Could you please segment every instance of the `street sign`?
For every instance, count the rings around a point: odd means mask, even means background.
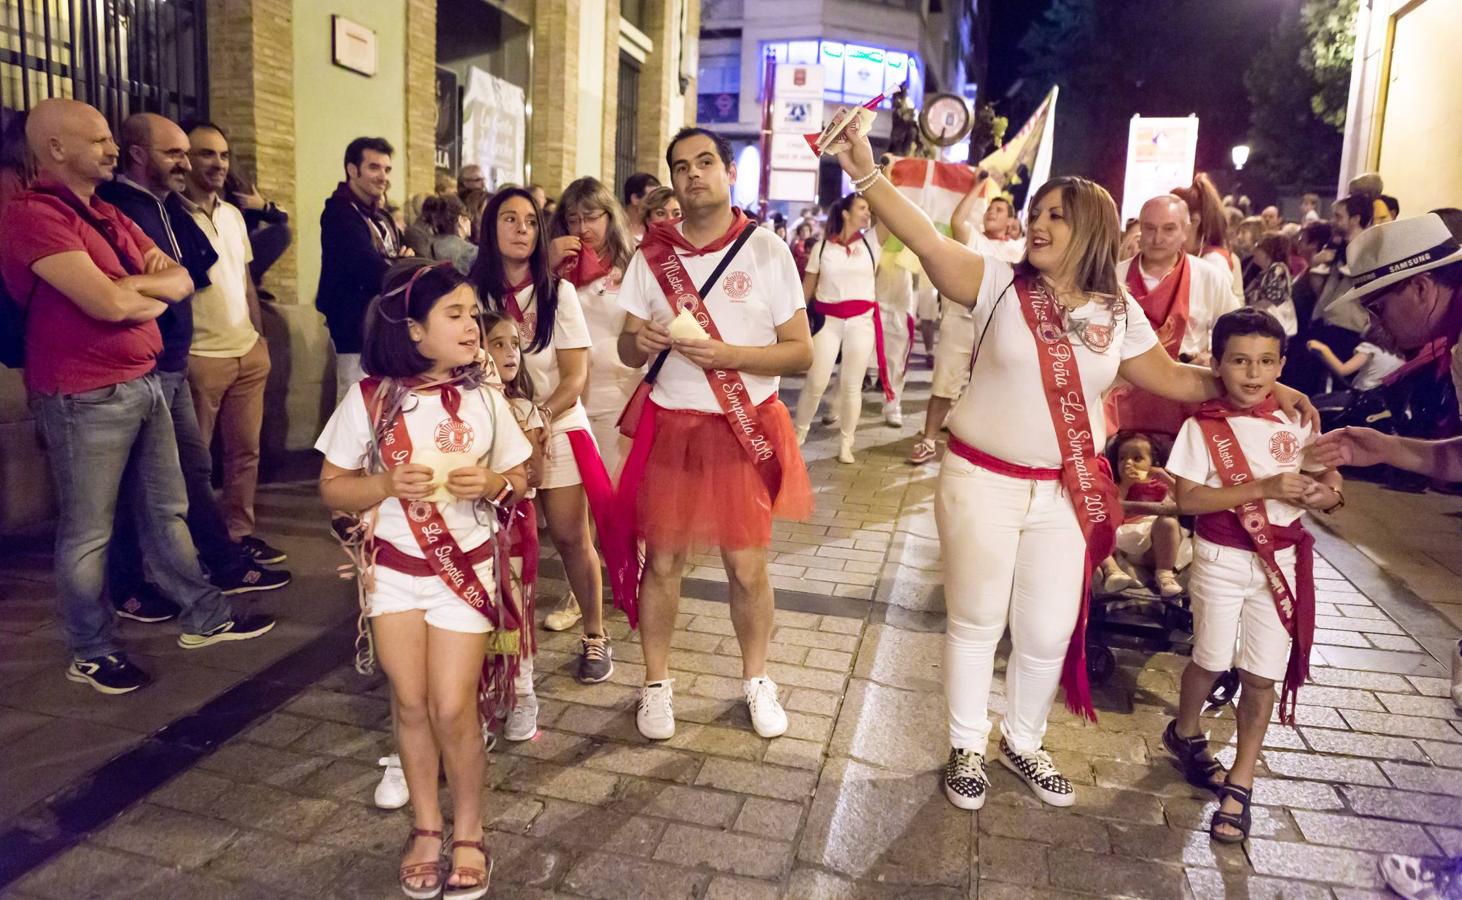
[[[798,170],[811,171],[819,168],[819,158],[811,153],[803,136],[799,134],[773,133],[771,137],[771,165],[773,169]]]
[[[769,199],[796,202],[817,202],[817,172],[780,169],[772,169],[768,195]],[[806,154],[806,146],[804,141],[803,150]]]

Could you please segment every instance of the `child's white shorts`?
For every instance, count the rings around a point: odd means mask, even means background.
[[[478,634],[490,632],[492,628],[486,617],[463,600],[439,576],[420,577],[407,574],[378,565],[374,569],[375,589],[368,597],[369,617],[418,610],[424,611],[426,624],[440,629],[462,633]],[[479,579],[485,588],[493,591],[493,561],[488,558],[474,567]]]
[[[1189,584],[1194,620],[1193,661],[1202,668],[1217,673],[1235,667],[1269,680],[1283,681],[1287,670],[1290,638],[1281,620],[1259,559],[1255,552],[1226,547],[1195,537],[1195,558]],[[1292,590],[1298,590],[1295,580],[1295,548],[1278,551],[1276,558]]]
[[[1152,546],[1152,531],[1158,516],[1143,516],[1120,524],[1116,532],[1116,550],[1129,561],[1135,564],[1143,564],[1144,558]],[[1193,556],[1192,541],[1184,530],[1179,542],[1175,570],[1183,570],[1191,563]]]

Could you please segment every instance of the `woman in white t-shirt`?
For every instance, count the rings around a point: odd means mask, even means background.
[[[837,201],[830,210],[826,227],[826,237],[811,250],[802,283],[803,298],[825,315],[824,324],[813,337],[813,360],[798,399],[794,421],[798,443],[804,442],[841,352],[838,397],[832,402],[840,422],[839,463],[854,464],[853,449],[855,430],[860,417],[863,374],[875,356],[882,357],[880,312],[875,297],[876,256],[865,233],[871,218],[867,201],[851,194]]]
[[[949,419],[951,453],[945,455],[936,500],[936,517],[945,555],[945,595],[948,614],[944,669],[951,749],[944,775],[946,795],[958,808],[979,809],[988,786],[984,757],[995,649],[1008,624],[1012,635],[1000,758],[1042,801],[1059,807],[1074,804],[1074,789],[1041,747],[1049,710],[1059,686],[1066,687],[1067,707],[1094,719],[1085,673],[1085,587],[1116,525],[1115,486],[1096,458],[1106,443],[1101,397],[1119,375],[1140,388],[1177,401],[1200,402],[1221,393],[1211,370],[1171,360],[1116,278],[1119,226],[1116,207],[1103,187],[1080,177],[1054,178],[1034,192],[1030,201],[1026,260],[1015,266],[979,254],[937,231],[926,215],[879,175],[867,140],[854,123],[838,159],[882,223],[919,257],[935,286],[947,299],[972,308],[977,329],[972,380]]]
[[[533,383],[535,401],[548,425],[539,497],[550,537],[563,562],[567,581],[584,617],[577,677],[584,683],[604,682],[613,671],[611,647],[603,625],[601,569],[589,526],[590,505],[588,486],[607,490],[608,480],[596,450],[581,398],[588,376],[591,339],[574,285],[551,275],[546,229],[541,226],[540,212],[529,191],[514,187],[498,191],[484,211],[481,248],[472,276],[485,307],[507,314],[519,323],[524,365]]]
[[[617,352],[617,341],[626,316],[618,301],[623,274],[633,253],[624,211],[609,188],[592,177],[578,178],[565,189],[549,227],[551,254],[563,257],[554,269],[575,286],[591,339],[588,380],[582,400],[596,442],[611,478],[616,477],[628,443],[616,426],[622,411],[645,373],[622,363]]]
[[[477,700],[490,631],[507,628],[522,613],[511,609],[494,559],[504,557],[496,509],[527,491],[524,465],[532,450],[502,393],[485,383],[493,370],[482,366],[476,295],[449,263],[427,264],[417,259],[394,268],[366,315],[362,364],[369,378],[350,387],[315,445],[324,455],[319,491],[328,508],[360,516],[349,526],[335,524],[360,567],[363,614],[368,618],[373,650],[389,680],[397,742],[413,808],[413,825],[400,869],[400,886],[411,896],[485,888],[488,868],[483,842],[481,796],[485,763]],[[444,768],[454,807],[451,875],[442,874],[444,817],[437,797],[439,768]],[[502,682],[489,678],[487,717],[508,704],[493,689]],[[507,656],[497,656],[503,679],[513,674]]]

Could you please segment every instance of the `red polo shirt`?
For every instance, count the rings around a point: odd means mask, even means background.
[[[50,256],[71,251],[85,251],[103,273],[114,281],[129,275],[116,252],[126,254],[135,272],[143,271],[143,255],[156,245],[133,222],[113,206],[93,196],[89,211],[112,230],[117,250],[71,206],[56,196],[31,190],[12,198],[0,213],[0,273],[11,296],[24,307],[27,303],[25,383],[30,390],[45,394],[78,393],[129,381],[153,371],[162,342],[156,323],[111,323],[92,318],[70,299],[32,272],[33,263]],[[41,181],[48,190],[71,192],[55,181]]]

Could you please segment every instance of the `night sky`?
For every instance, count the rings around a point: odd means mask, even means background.
[[[1284,11],[1298,9],[1299,0],[1100,0],[1106,10],[1135,10],[1143,32],[1106,36],[1124,65],[1112,72],[1112,91],[1104,98],[1116,111],[1099,122],[1081,114],[1085,98],[1064,89],[1058,101],[1055,174],[1083,174],[1120,187],[1130,115],[1183,116],[1194,112],[1200,119],[1197,167],[1201,170],[1229,169],[1231,146],[1246,142],[1250,112],[1243,76],[1255,51],[1264,46]],[[1009,134],[1018,129],[1035,104],[1027,98],[1006,96],[1018,83],[1027,60],[1019,45],[1031,25],[1045,13],[1054,0],[988,0],[991,20],[989,87],[998,112],[1010,118]],[[1031,86],[1043,94],[1048,85]]]

